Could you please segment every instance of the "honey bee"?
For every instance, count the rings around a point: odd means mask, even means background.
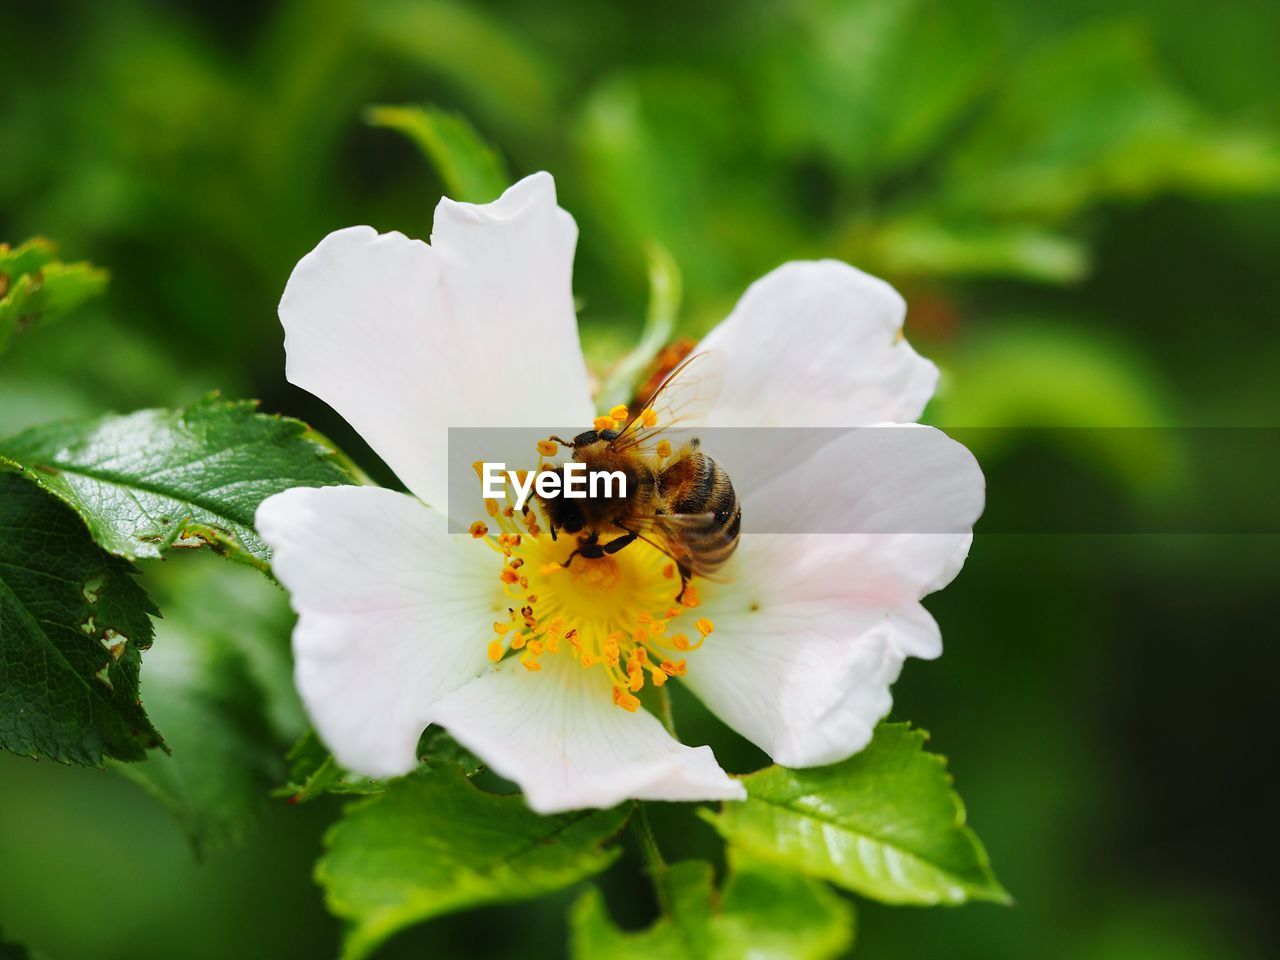
[[[563,563],[567,568],[577,556],[589,560],[615,554],[639,538],[671,557],[680,575],[680,600],[692,576],[712,576],[734,553],[740,538],[741,509],[731,480],[724,468],[700,448],[700,440],[692,438],[673,449],[667,435],[672,428],[692,426],[710,408],[720,391],[722,362],[719,354],[704,351],[680,363],[619,429],[590,429],[568,441],[554,435],[548,439],[572,449],[574,460],[584,464],[587,472],[620,472],[625,479],[625,496],[539,497],[553,539],[561,532],[577,536],[577,546]]]

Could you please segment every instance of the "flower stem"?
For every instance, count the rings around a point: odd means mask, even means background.
[[[631,818],[630,824],[638,843],[654,888],[659,907],[665,916],[672,916],[672,906],[665,885],[665,877],[668,868],[657,845],[649,820],[645,802],[637,802],[636,814]]]

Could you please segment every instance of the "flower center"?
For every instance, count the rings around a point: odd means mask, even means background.
[[[493,623],[494,638],[489,642],[488,657],[494,662],[513,656],[530,672],[542,670],[541,660],[548,656],[569,656],[584,668],[602,670],[610,677],[615,705],[632,712],[641,705],[636,695],[648,683],[660,688],[669,678],[686,674],[685,653],[698,649],[715,627],[706,617],[687,625],[690,610],[700,603],[692,583],[677,603],[680,581],[674,564],[657,548],[639,539],[614,554],[592,559],[570,555],[578,544],[575,536],[562,534],[553,540],[530,507],[522,514],[493,500],[485,501],[490,520],[473,523],[470,533],[490,546],[503,559],[497,578],[507,601],[507,618]]]

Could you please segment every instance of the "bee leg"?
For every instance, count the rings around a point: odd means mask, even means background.
[[[560,566],[567,568],[576,556],[581,556],[585,559],[601,559],[605,554],[606,548],[593,541],[590,541],[579,545]]]
[[[692,577],[692,572],[681,563],[678,567],[681,583],[680,590],[676,597],[676,603],[683,603],[684,596]]]
[[[550,435],[547,439],[558,443],[571,449],[575,446],[574,442],[562,438],[557,435]]]
[[[633,542],[638,538],[638,534],[630,532],[611,541],[607,544],[603,546],[603,553],[611,555],[616,553]]]

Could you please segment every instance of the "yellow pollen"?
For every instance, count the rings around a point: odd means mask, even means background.
[[[528,682],[555,683],[557,674],[543,658],[563,656],[599,677],[601,696],[609,688],[614,704],[630,713],[641,709],[637,695],[647,683],[658,687],[686,673],[685,661],[674,659],[695,649],[685,632],[670,636],[667,625],[698,601],[691,584],[684,583],[671,559],[647,541],[638,541],[613,554],[590,558],[572,554],[581,545],[578,537],[562,534],[555,539],[540,535],[541,505],[535,502],[520,512],[486,500],[487,517],[481,540],[502,558],[494,588],[497,609],[502,611],[484,642],[489,661],[499,665],[510,651],[527,672],[537,673],[547,666],[552,674]],[[626,415],[616,408],[607,419],[614,425]],[[539,452],[546,456],[550,448],[540,445]],[[676,599],[683,587],[683,603]]]
[[[627,692],[619,686],[615,685],[613,688],[613,702],[617,705],[630,712],[635,712],[638,708],[641,702],[637,698]]]
[[[672,447],[670,441],[663,439],[657,444],[655,450],[659,457],[665,459],[670,457],[672,453]]]
[[[547,440],[543,440],[537,442],[537,447],[539,454],[545,457],[550,457],[555,456],[558,451],[558,445],[555,441]]]
[[[485,537],[488,533],[488,527],[483,521],[476,521],[470,526],[469,530],[472,537],[478,539]]]
[[[608,416],[603,416],[593,419],[593,427],[597,432],[616,428],[616,424],[613,418]]]
[[[630,416],[626,405],[622,404],[618,404],[611,408],[608,415],[612,419],[616,422],[621,423],[626,422]]]
[[[658,417],[653,409],[646,407],[640,415],[641,422],[645,428],[651,429],[657,425]]]
[[[695,622],[695,627],[704,638],[711,634],[714,630],[714,623],[709,619],[704,617],[699,619]]]

